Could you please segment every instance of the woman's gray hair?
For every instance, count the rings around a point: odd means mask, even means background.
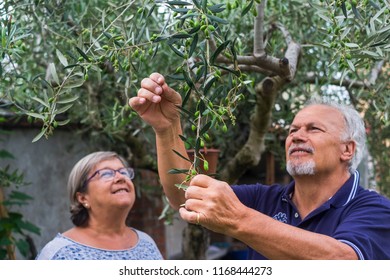
[[[305,107],[313,105],[323,105],[331,107],[339,111],[343,115],[345,122],[345,130],[342,136],[342,141],[354,141],[356,145],[355,153],[349,163],[349,170],[352,174],[357,168],[359,164],[362,159],[365,148],[366,142],[366,132],[364,122],[360,115],[353,107],[330,100],[323,99],[316,97],[318,98],[311,98],[306,102]]]
[[[119,159],[125,167],[129,167],[128,166],[127,162],[120,156],[117,153],[108,151],[104,151],[100,152],[95,152],[87,155],[78,161],[73,168],[69,176],[68,183],[68,192],[70,201],[70,205],[71,219],[74,225],[79,226],[83,226],[88,222],[89,216],[87,209],[77,200],[77,193],[86,193],[88,189],[86,182],[87,178],[90,173],[95,167],[98,164],[103,161],[108,160],[115,158]]]

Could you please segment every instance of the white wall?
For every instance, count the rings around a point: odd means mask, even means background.
[[[183,231],[186,226],[187,226],[187,222],[181,219],[178,213],[176,213],[174,217],[174,220],[172,225],[168,225],[165,227],[166,245],[166,250],[167,258],[170,259],[174,259],[181,255],[182,249],[182,241]]]

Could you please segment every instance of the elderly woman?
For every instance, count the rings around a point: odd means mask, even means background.
[[[36,259],[86,259],[90,260],[121,259],[149,259],[162,259],[162,255],[151,237],[143,232],[126,225],[126,219],[135,201],[135,188],[132,180],[134,176],[134,170],[127,165],[126,161],[114,152],[95,152],[84,157],[76,164],[70,174],[68,184],[71,206],[71,220],[75,226],[62,234],[58,233],[56,237],[46,245],[38,255]]]

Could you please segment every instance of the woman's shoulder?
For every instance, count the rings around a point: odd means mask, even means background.
[[[145,232],[142,231],[134,228],[132,228],[137,234],[139,239],[137,245],[133,248],[131,249],[132,253],[137,252],[138,256],[137,258],[142,259],[163,259],[162,255],[157,245],[151,236]]]
[[[51,241],[50,241],[45,245],[39,253],[36,258],[36,260],[49,260],[53,258],[57,252],[61,250],[62,248],[71,244],[72,244],[72,240],[65,238],[62,234],[58,233],[57,234]]]
[[[155,243],[155,242],[151,236],[145,232],[142,231],[134,228],[131,229],[134,230],[138,236],[138,237],[140,241],[143,240],[148,241],[154,243]]]

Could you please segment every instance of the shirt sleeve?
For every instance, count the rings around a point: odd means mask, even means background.
[[[252,185],[233,185],[232,188],[234,192],[240,201],[241,203],[250,208],[256,208],[257,205],[259,205],[259,200],[264,196],[262,195],[265,190],[263,190],[263,188],[267,187],[259,184],[254,184]],[[256,209],[259,210],[261,209]]]
[[[390,201],[383,197],[373,192],[366,191],[367,195],[361,196],[351,203],[353,203],[344,214],[342,220],[333,237],[338,240],[352,247],[360,259],[373,260],[379,260],[390,259]]]
[[[276,207],[277,203],[281,197],[281,192],[282,194],[284,188],[279,185],[274,185],[270,186],[259,184],[254,184],[250,185],[233,185],[232,188],[234,192],[240,201],[246,206],[261,212],[264,214],[269,215],[269,212]]]
[[[67,246],[70,242],[67,240],[63,238],[61,238],[57,235],[53,240],[46,244],[36,257],[36,260],[51,260],[55,259],[55,257],[58,251]]]

